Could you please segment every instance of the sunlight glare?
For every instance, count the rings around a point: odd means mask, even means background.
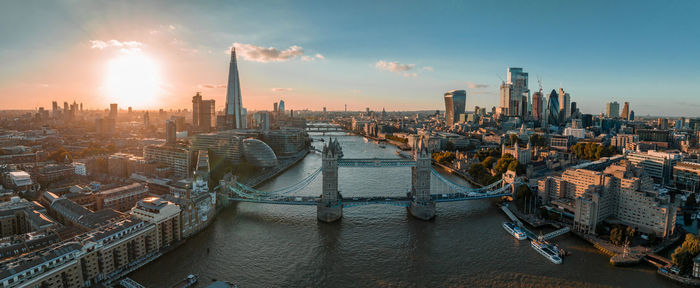
[[[120,104],[120,106],[129,106],[140,107],[149,106],[157,103],[157,100],[161,93],[161,77],[159,68],[156,62],[149,57],[140,52],[123,53],[108,62],[103,88],[107,98],[111,101]]]

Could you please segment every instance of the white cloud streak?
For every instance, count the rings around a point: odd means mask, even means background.
[[[257,62],[281,62],[291,60],[303,56],[304,52],[302,47],[294,45],[286,49],[282,50],[272,47],[263,47],[250,44],[234,43],[233,45],[236,49],[237,55],[246,60]]]
[[[468,81],[467,82],[468,88],[473,89],[478,89],[487,88],[490,86],[486,84],[481,84],[475,83]]]
[[[228,86],[225,84],[199,84],[198,87],[199,88],[215,89],[220,88],[225,88]]]

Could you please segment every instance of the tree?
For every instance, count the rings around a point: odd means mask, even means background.
[[[488,156],[480,163],[487,168],[490,169],[494,166],[493,165],[496,161],[496,159],[492,156]]]
[[[682,274],[686,274],[690,272],[693,266],[693,259],[700,251],[700,238],[694,234],[688,233],[682,245],[675,250],[672,255],[672,260],[673,264],[677,266],[680,270]]]
[[[536,147],[547,147],[547,138],[538,134],[534,134],[530,136],[530,142],[531,146]]]
[[[513,171],[515,171],[517,175],[524,175],[526,171],[524,165],[520,164],[519,161],[515,160],[517,161],[511,161],[508,167],[508,170]]]
[[[597,160],[603,157],[609,157],[615,155],[618,151],[612,146],[604,146],[596,143],[592,143],[578,143],[571,147],[569,151],[574,154],[575,154],[577,158],[587,160]]]
[[[505,173],[508,169],[509,166],[512,161],[515,161],[515,159],[512,155],[508,154],[504,154],[496,163],[496,165],[494,168],[496,174],[501,174]]]
[[[635,230],[634,228],[628,226],[625,231],[626,241],[632,242],[636,231]]]
[[[622,228],[618,225],[617,225],[613,227],[610,232],[610,242],[616,245],[621,245],[623,242],[623,233]]]

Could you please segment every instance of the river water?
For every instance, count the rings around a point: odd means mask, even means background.
[[[336,223],[318,223],[315,206],[296,206],[238,203],[222,211],[208,228],[191,238],[183,245],[131,274],[131,278],[148,287],[168,287],[191,273],[200,275],[199,287],[206,287],[213,279],[232,282],[241,287],[441,287],[449,286],[498,287],[677,287],[674,283],[656,274],[655,270],[645,264],[629,268],[615,268],[608,265],[608,257],[599,253],[590,245],[572,235],[560,236],[554,240],[571,253],[560,266],[553,264],[532,249],[527,241],[518,241],[504,231],[500,224],[507,218],[495,206],[496,200],[474,200],[470,201],[437,204],[437,217],[432,221],[423,221],[412,218],[403,207],[385,205],[365,206],[344,209],[344,218]],[[410,168],[340,168],[340,189],[344,197],[380,195],[404,196],[411,182]],[[339,140],[347,158],[396,157],[393,145],[383,148],[359,136],[340,136]],[[312,153],[299,163],[258,189],[275,190],[296,183],[320,167],[320,154]],[[320,195],[320,177],[297,195]],[[323,142],[313,142],[320,148]]]

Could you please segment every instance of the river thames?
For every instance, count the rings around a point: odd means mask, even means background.
[[[243,287],[444,287],[448,286],[495,287],[678,287],[673,283],[656,274],[652,267],[644,264],[628,268],[610,267],[607,257],[585,242],[572,235],[559,236],[554,241],[571,253],[560,266],[553,264],[532,249],[527,241],[518,241],[504,231],[500,224],[507,219],[495,205],[498,200],[475,200],[463,202],[441,203],[437,205],[437,217],[431,221],[420,221],[409,216],[405,208],[386,205],[365,206],[344,209],[342,221],[328,224],[316,221],[316,206],[293,206],[247,203],[234,204],[222,211],[208,228],[188,240],[179,247],[128,276],[148,287],[169,287],[189,274],[199,274],[199,287],[204,287],[213,280],[229,281]],[[339,168],[339,184],[343,197],[364,196],[405,196],[411,181],[410,168]],[[384,148],[359,136],[338,136],[346,158],[397,157],[393,145]],[[320,167],[320,154],[312,153],[299,163],[258,189],[275,190],[296,183]],[[321,180],[320,176],[297,195],[320,195]],[[315,141],[314,145],[321,148],[323,143]],[[448,175],[454,181],[465,182]]]

